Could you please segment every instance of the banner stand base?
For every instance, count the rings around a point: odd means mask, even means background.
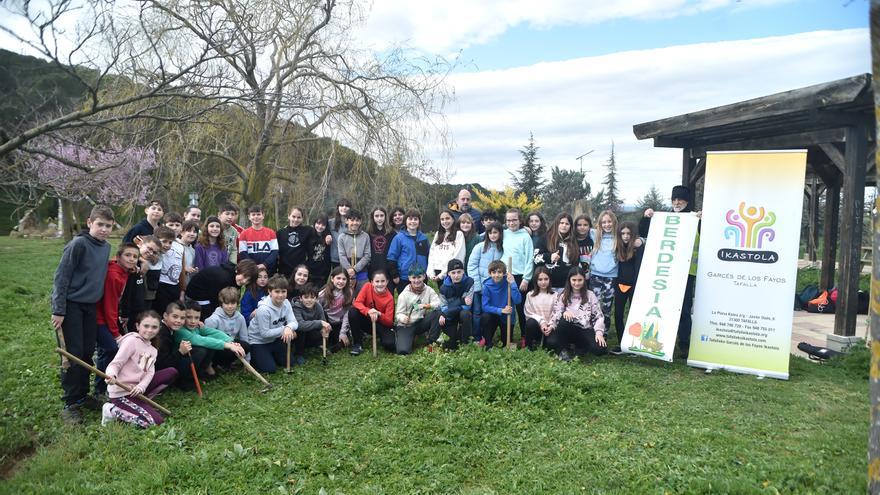
[[[686,365],[698,368],[704,368],[706,374],[709,374],[716,370],[723,370],[736,373],[756,375],[758,379],[763,379],[767,377],[785,380],[788,380],[790,374],[783,372],[776,372],[735,366],[719,365],[719,363],[712,363],[699,361],[688,359]]]

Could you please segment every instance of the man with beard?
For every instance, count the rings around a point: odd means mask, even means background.
[[[692,322],[692,310],[696,278],[697,260],[699,245],[699,225],[695,239],[692,258],[682,308],[677,337],[677,348],[682,359],[687,359],[689,351]],[[678,185],[673,187],[671,195],[672,210],[676,213],[692,213],[691,200],[691,191],[686,185]],[[651,219],[655,211],[649,208],[645,210],[644,216],[639,223],[639,233],[643,238],[647,238]],[[695,214],[701,218],[701,211]]]

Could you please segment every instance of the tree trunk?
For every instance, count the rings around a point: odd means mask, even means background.
[[[59,198],[59,225],[65,243],[71,241],[73,237],[75,221],[72,204],[69,200]]]
[[[870,292],[870,317],[871,353],[869,381],[869,392],[871,405],[868,447],[868,489],[870,494],[880,494],[880,219],[877,214],[880,203],[876,197],[872,217],[872,237],[873,257]],[[875,118],[879,115],[880,105],[880,48],[880,0],[871,0],[870,13],[871,44]],[[877,124],[875,133],[880,131],[880,123]],[[877,159],[877,151],[874,158]]]

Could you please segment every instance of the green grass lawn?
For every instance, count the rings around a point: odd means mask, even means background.
[[[236,371],[207,384],[205,398],[172,390],[157,399],[175,413],[163,426],[147,431],[120,424],[101,428],[98,412],[88,415],[85,427],[64,427],[59,420],[60,392],[48,304],[52,274],[62,246],[60,242],[0,238],[0,318],[6,324],[0,335],[0,493],[349,493],[855,493],[865,491],[868,417],[866,353],[825,366],[792,357],[790,381],[758,380],[753,376],[703,372],[680,363],[667,364],[633,357],[603,357],[583,363],[563,363],[543,353],[465,350],[450,354],[420,352],[408,357],[335,354],[325,368],[313,357],[293,374],[268,376],[276,388],[264,395],[253,377]]]

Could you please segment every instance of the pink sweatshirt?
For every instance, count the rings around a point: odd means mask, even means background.
[[[584,329],[593,329],[596,333],[600,332],[605,333],[604,320],[602,312],[598,300],[592,291],[586,290],[587,300],[582,302],[579,294],[572,294],[569,305],[565,307],[561,292],[554,303],[550,326],[555,329],[557,326],[564,312],[568,311],[574,315],[574,323]]]
[[[152,379],[155,372],[155,366],[157,351],[150,342],[144,339],[135,331],[124,335],[120,340],[118,352],[107,368],[106,374],[131,387],[138,385],[142,390],[146,390]],[[112,383],[108,388],[109,398],[118,398],[128,395],[128,392],[118,385]]]
[[[525,317],[533,319],[539,323],[549,323],[552,315],[553,306],[556,299],[556,294],[552,293],[541,292],[534,296],[532,292],[529,292],[526,298],[524,309]]]

